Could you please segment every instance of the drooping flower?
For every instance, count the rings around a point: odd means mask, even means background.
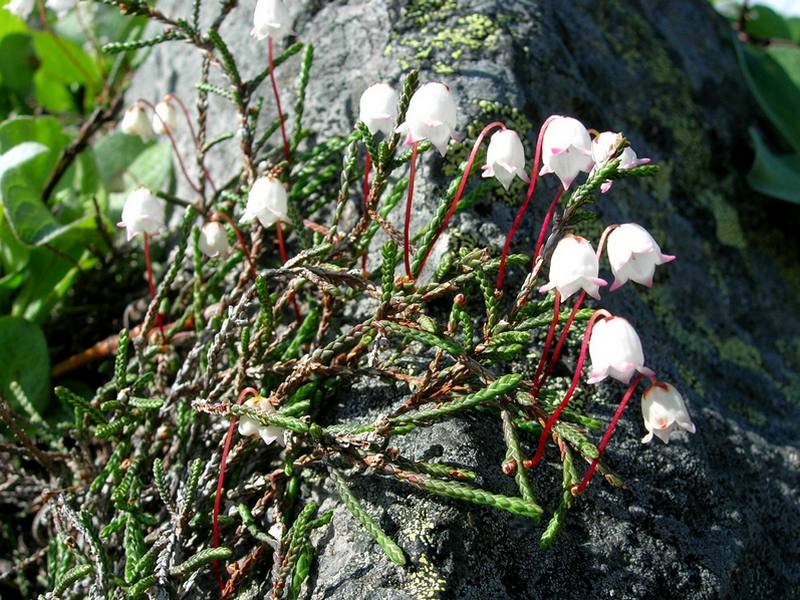
[[[151,191],[144,187],[140,187],[129,194],[124,204],[120,221],[117,226],[125,228],[128,242],[139,233],[152,234],[165,226],[165,211],[163,202],[156,197]]]
[[[255,181],[248,195],[248,201],[240,222],[250,222],[257,218],[264,227],[268,227],[277,222],[288,220],[288,200],[286,190],[279,180],[266,176],[262,176]]]
[[[674,260],[675,256],[663,254],[658,244],[650,234],[640,225],[633,223],[626,223],[614,229],[609,235],[607,242],[608,257],[615,280],[610,288],[611,292],[617,289],[629,280],[639,283],[648,287],[652,286],[655,267]]]
[[[640,339],[637,333],[627,320],[620,317],[615,316],[599,320],[594,324],[589,342],[589,353],[592,364],[591,373],[587,383],[597,383],[605,379],[609,376],[627,384],[635,371],[649,376],[653,374],[652,370],[644,366],[644,356]]]
[[[226,253],[230,248],[225,228],[221,223],[214,221],[210,221],[201,227],[200,235],[198,241],[198,247],[203,253],[212,258]]]
[[[71,10],[76,6],[78,0],[47,0],[46,6],[55,12],[56,12],[59,17],[63,17]]]
[[[154,134],[152,126],[144,108],[141,103],[137,101],[132,104],[126,111],[120,124],[120,128],[123,133],[141,137],[143,141],[148,141]]]
[[[524,148],[518,135],[515,131],[507,129],[495,133],[491,136],[487,152],[486,163],[483,167],[483,178],[495,176],[507,191],[515,175],[526,182],[530,182],[526,172],[525,165]]]
[[[30,14],[35,4],[35,0],[10,0],[3,8],[19,18],[26,19]]]
[[[291,19],[287,8],[282,0],[258,0],[254,11],[253,22],[254,26],[251,32],[251,36],[260,41],[268,37],[274,37],[280,34],[284,34],[289,32],[291,25]]]
[[[175,131],[178,123],[178,115],[173,102],[169,97],[165,97],[155,106],[155,113],[152,118],[152,128],[156,134],[161,135],[166,133]]]
[[[599,286],[608,285],[606,281],[598,277],[599,267],[599,262],[590,242],[582,237],[568,234],[561,239],[555,249],[551,258],[548,283],[538,289],[541,293],[556,288],[560,294],[562,302],[581,289],[594,298],[599,300]]]
[[[380,131],[388,136],[392,132],[398,113],[398,94],[388,83],[378,83],[367,88],[361,96],[359,104],[359,118],[367,127],[373,135]]]
[[[655,435],[665,443],[669,443],[671,435],[681,430],[691,433],[695,433],[696,429],[688,413],[684,400],[675,387],[668,383],[662,382],[656,382],[644,392],[641,405],[645,428],[649,432],[642,438],[642,443],[650,443]]]
[[[448,87],[442,83],[434,82],[429,82],[420,87],[411,97],[406,115],[406,121],[395,130],[406,136],[404,142],[408,145],[427,139],[437,148],[441,155],[445,156],[450,138],[455,137],[454,133],[457,117],[457,107],[454,99]]]
[[[542,141],[542,167],[539,174],[543,175],[551,173],[555,173],[561,181],[563,188],[567,189],[581,171],[589,173],[594,163],[591,148],[592,142],[588,131],[580,121],[571,117],[557,116],[549,122]]]
[[[608,131],[600,134],[592,141],[592,156],[595,164],[594,169],[598,169],[611,159],[624,139],[622,134]],[[636,153],[630,146],[626,146],[619,155],[620,162],[619,169],[624,170],[633,168],[650,162],[649,158],[638,158]],[[607,180],[601,186],[601,192],[606,193],[612,186],[614,182]]]
[[[242,416],[238,423],[238,431],[241,436],[249,436],[258,434],[266,445],[276,442],[281,445],[285,445],[284,430],[279,427],[262,425],[260,422],[247,416]],[[271,413],[274,409],[268,401],[260,395],[251,397],[243,404],[257,409],[261,409]]]

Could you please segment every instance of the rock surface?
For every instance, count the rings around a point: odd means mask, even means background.
[[[424,78],[445,80],[460,98],[462,132],[471,119],[485,120],[483,100],[514,106],[531,124],[527,142],[535,141],[537,125],[553,112],[573,115],[597,129],[624,130],[639,153],[665,166],[654,182],[621,182],[597,205],[601,223],[636,221],[648,228],[677,261],[659,271],[653,290],[628,287],[604,297],[602,305],[630,319],[642,336],[648,363],[685,393],[698,433],[670,444],[640,445],[643,429],[636,405],[629,410],[607,452],[608,463],[625,479],[629,489],[612,489],[598,478],[571,511],[558,542],[546,552],[537,547],[543,526],[493,511],[433,499],[394,484],[366,480],[354,490],[411,558],[405,569],[392,564],[344,509],[337,510],[331,529],[318,540],[320,556],[307,597],[344,599],[459,598],[468,599],[797,597],[800,593],[799,410],[800,402],[800,265],[796,240],[797,210],[751,193],[743,177],[750,163],[745,127],[757,117],[737,68],[726,25],[703,0],[674,0],[670,2],[521,0],[290,2],[300,40],[314,43],[316,55],[306,107],[307,125],[318,131],[343,134],[353,125],[359,93],[375,79],[397,81],[403,69],[420,67]],[[500,424],[474,418],[409,435],[409,448],[417,458],[438,458],[477,469],[488,488],[515,494],[514,484],[500,473],[502,449],[494,444]],[[173,89],[190,98],[200,65],[194,51],[173,45],[154,50],[131,93],[154,98]],[[497,247],[517,208],[500,198],[485,198],[453,222],[465,232]],[[249,39],[251,1],[236,9],[223,30],[248,75],[263,68],[267,49]],[[346,412],[374,417],[385,409],[390,389],[351,389]],[[533,480],[540,501],[552,512],[560,469],[544,464]],[[622,389],[605,383],[591,400],[590,412],[607,422]],[[211,156],[213,171],[222,177],[238,160],[234,145]],[[234,128],[235,117],[213,102],[210,135]],[[515,245],[524,252],[543,211],[534,208],[524,223]],[[290,107],[296,61],[281,70],[280,82]],[[426,219],[435,205],[419,192],[419,219]],[[432,161],[430,177],[441,175],[442,161]]]

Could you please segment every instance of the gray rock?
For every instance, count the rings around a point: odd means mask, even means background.
[[[344,509],[338,509],[331,528],[318,539],[319,556],[308,597],[316,599],[495,598],[784,598],[800,596],[800,511],[798,506],[800,367],[800,268],[796,243],[797,211],[752,193],[743,178],[750,161],[745,128],[756,116],[737,67],[726,25],[703,0],[675,0],[671,2],[516,0],[320,2],[291,2],[300,39],[315,44],[316,55],[306,108],[307,125],[324,135],[346,133],[354,121],[359,93],[375,79],[397,80],[402,69],[420,67],[424,78],[441,79],[453,87],[463,110],[459,128],[486,117],[475,101],[488,100],[515,107],[534,124],[526,135],[534,143],[537,125],[553,112],[574,115],[595,128],[625,131],[638,151],[666,167],[654,181],[620,182],[598,203],[599,223],[636,221],[648,228],[677,261],[659,272],[653,290],[629,287],[603,297],[603,306],[632,320],[642,337],[649,365],[684,392],[699,432],[669,445],[640,445],[643,430],[636,405],[628,410],[607,452],[608,463],[627,481],[628,490],[612,489],[598,478],[573,508],[558,542],[546,552],[537,547],[542,528],[518,517],[428,497],[393,482],[362,479],[354,489],[377,519],[409,554],[409,567],[393,566]],[[499,471],[498,423],[473,417],[410,435],[405,449],[416,457],[449,461],[479,470],[485,487],[515,494],[514,484]],[[153,99],[169,89],[191,98],[199,64],[194,52],[170,46],[155,49],[132,91]],[[482,200],[454,222],[467,234],[498,245],[517,208],[500,196]],[[267,50],[247,37],[253,1],[236,9],[223,31],[249,76],[264,67]],[[376,417],[398,392],[373,388],[350,391],[340,413]],[[533,478],[538,497],[549,511],[555,508],[560,468],[545,461]],[[543,186],[514,244],[527,252],[552,186]],[[608,421],[622,389],[607,383],[588,400],[590,412]],[[209,157],[220,179],[237,163],[235,142]],[[214,100],[210,135],[235,128],[235,116]],[[420,179],[444,183],[440,173],[457,159],[432,159]],[[296,61],[281,69],[280,84],[290,107]],[[434,202],[423,187],[416,197],[420,223],[432,213]],[[270,97],[265,86],[265,124],[272,119]]]

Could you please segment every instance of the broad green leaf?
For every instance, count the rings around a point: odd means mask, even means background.
[[[140,137],[127,135],[119,131],[114,131],[97,141],[94,147],[96,156],[98,170],[105,186],[109,187],[113,180],[120,177],[136,160],[139,156],[148,146]]]
[[[12,381],[17,381],[35,408],[40,412],[47,406],[49,398],[50,382],[50,366],[46,340],[44,335],[38,326],[21,318],[5,316],[0,318],[0,389],[8,401],[15,405],[9,386]]]
[[[78,107],[76,105],[75,99],[65,85],[50,78],[43,70],[39,69],[35,74],[33,79],[34,87],[34,92],[37,104],[50,113],[61,113],[73,111],[77,112]]]
[[[779,39],[790,39],[792,34],[790,29],[784,17],[774,10],[764,5],[756,5],[751,7],[746,25],[746,31],[749,35],[757,38],[766,39],[778,38]]]
[[[755,161],[748,177],[748,181],[751,187],[764,194],[787,201],[800,204],[800,152],[787,155],[779,155],[772,152],[766,145],[760,133],[756,130],[751,128],[750,133],[755,150]]]
[[[0,210],[0,264],[4,273],[9,274],[17,272],[22,270],[28,262],[30,253],[30,249],[17,240],[5,217],[4,211]]]
[[[26,117],[14,118],[0,124],[0,153],[5,153],[11,148],[25,142],[37,142],[49,148],[48,152],[25,164],[23,171],[32,187],[39,191],[43,189],[63,149],[70,139],[63,133],[62,128],[58,120],[52,117]]]
[[[22,145],[22,151],[12,149],[2,155],[5,160],[9,155],[22,154],[28,160],[17,160],[13,165],[4,169],[0,178],[0,198],[5,216],[16,238],[24,244],[31,246],[43,245],[51,242],[71,229],[84,224],[91,224],[91,216],[80,215],[68,222],[62,223],[56,220],[41,199],[40,193],[25,174],[27,164],[36,160],[43,153],[41,145],[33,146],[34,151],[25,152],[25,148],[31,148],[31,142]],[[73,214],[64,215],[68,218],[77,216]]]
[[[32,251],[27,270],[30,274],[13,301],[12,315],[22,317],[37,323],[45,322],[55,304],[61,300],[73,284],[80,273],[93,267],[97,260],[79,243],[58,242],[58,255],[48,248],[38,248]]]
[[[26,33],[11,33],[0,39],[0,73],[3,79],[4,86],[14,92],[22,101],[32,93],[34,73],[38,66],[38,61],[35,53],[31,36]]]
[[[753,47],[736,41],[735,45],[740,64],[748,86],[761,107],[774,126],[796,151],[800,152],[800,120],[797,109],[800,105],[800,90],[783,68],[769,53],[762,49]]]
[[[0,38],[4,37],[7,34],[15,32],[23,32],[27,31],[27,26],[23,20],[6,10],[0,9]],[[6,3],[0,1],[0,5],[4,5]]]
[[[778,45],[767,47],[768,54],[781,66],[797,88],[800,90],[800,46],[795,47]]]
[[[45,32],[37,31],[32,33],[36,52],[41,62],[41,69],[47,77],[64,84],[81,83],[94,89],[98,87],[100,77],[94,62],[81,47],[69,40],[60,37],[56,40],[52,34]]]
[[[170,189],[172,185],[173,165],[172,148],[169,142],[162,142],[149,147],[141,153],[129,167],[128,172],[136,186],[142,185],[154,191],[165,191]]]
[[[792,17],[786,19],[787,25],[791,33],[791,39],[796,42],[800,43],[800,17]]]

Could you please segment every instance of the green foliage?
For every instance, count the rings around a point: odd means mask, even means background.
[[[784,17],[768,7],[755,4],[742,15],[740,11],[729,15],[731,21],[737,25],[744,21],[745,42],[737,38],[733,41],[744,78],[750,90],[772,127],[768,136],[756,128],[750,128],[750,136],[755,152],[754,163],[747,180],[754,189],[764,194],[790,202],[800,203],[800,122],[795,107],[800,105],[800,19]]]
[[[20,408],[11,389],[12,383],[17,382],[37,413],[43,411],[47,407],[50,390],[49,359],[46,340],[40,328],[34,324],[17,317],[5,316],[0,318],[0,393]]]

